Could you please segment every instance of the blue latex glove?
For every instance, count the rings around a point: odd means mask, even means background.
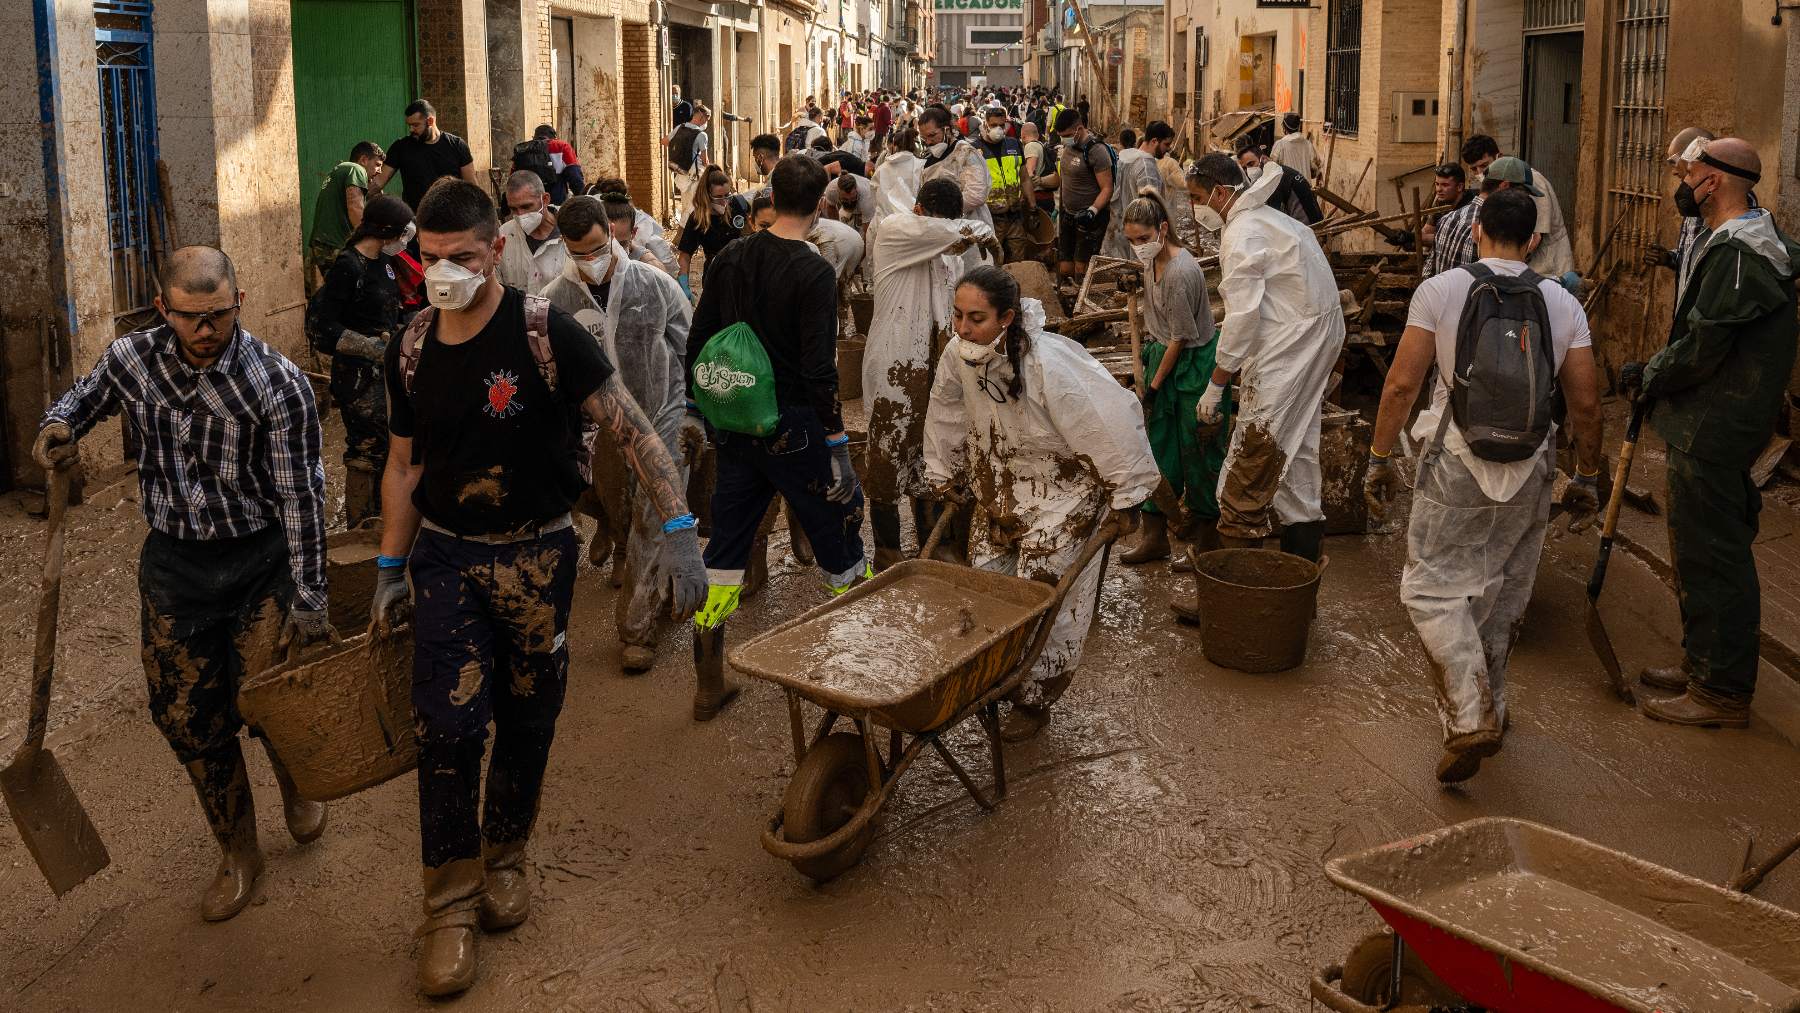
[[[677,277],[678,283],[684,294],[690,302],[693,302],[694,298],[691,288],[690,279],[688,274],[682,274]]]

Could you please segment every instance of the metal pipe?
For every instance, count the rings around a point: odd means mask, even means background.
[[[1463,103],[1466,69],[1467,0],[1457,0],[1457,10],[1450,52],[1451,66],[1451,84],[1450,103],[1451,119],[1450,128],[1447,134],[1448,150],[1441,153],[1440,162],[1453,162],[1460,158],[1464,129]]]
[[[50,293],[55,309],[62,321],[62,331],[72,343],[78,329],[75,306],[68,282],[67,240],[65,227],[68,193],[59,155],[64,146],[62,100],[54,0],[32,0],[34,45],[38,76],[38,99],[41,133],[41,160],[44,173]]]

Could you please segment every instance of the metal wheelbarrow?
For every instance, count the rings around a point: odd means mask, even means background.
[[[1007,791],[997,705],[1022,683],[1043,651],[1056,616],[1079,575],[1116,535],[1104,518],[1056,585],[921,558],[903,562],[833,600],[730,651],[729,662],[740,672],[781,685],[786,693],[796,765],[782,803],[760,838],[764,849],[816,881],[824,882],[856,865],[874,836],[879,815],[895,791],[900,777],[927,748],[934,750],[982,809],[991,811]],[[973,716],[986,734],[994,778],[989,796],[943,744],[943,735]],[[920,555],[930,557],[954,508],[945,510]],[[824,711],[809,736],[802,700]],[[853,725],[853,731],[832,731],[841,717]],[[885,756],[878,732],[888,731]]]
[[[1326,875],[1340,887],[1366,898],[1394,933],[1365,939],[1344,964],[1330,967],[1313,978],[1310,997],[1338,1013],[1370,1013],[1375,1010],[1482,1009],[1503,1013],[1746,1013],[1800,1013],[1800,915],[1543,826],[1519,820],[1484,817],[1329,862]]]

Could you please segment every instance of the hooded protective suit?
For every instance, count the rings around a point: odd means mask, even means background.
[[[1059,579],[1109,509],[1129,509],[1146,501],[1161,481],[1136,396],[1119,385],[1079,344],[1044,330],[1043,308],[1036,300],[1024,299],[1021,321],[1032,342],[1022,357],[1023,392],[998,403],[985,389],[1005,391],[1014,373],[1003,354],[978,367],[963,361],[960,338],[951,338],[938,363],[924,431],[924,475],[931,484],[967,483],[976,503],[970,551],[974,566],[1033,579]],[[1094,610],[1103,559],[1096,557],[1076,581],[1054,621],[1046,649],[1014,700],[1034,707],[1052,704],[1065,688],[1079,662]]]
[[[900,151],[886,155],[876,167],[874,179],[876,198],[875,221],[896,214],[912,214],[923,169],[923,162],[911,152]]]
[[[563,238],[559,232],[555,232],[533,251],[517,218],[513,217],[499,226],[499,234],[506,240],[497,269],[497,274],[503,283],[531,294],[540,294],[547,283],[562,273],[569,260]],[[544,215],[553,216],[553,209],[545,208]]]
[[[1229,209],[1220,242],[1221,276],[1220,292],[1225,308],[1215,366],[1238,375],[1238,414],[1219,487],[1220,535],[1240,539],[1259,539],[1272,534],[1275,520],[1291,524],[1323,520],[1319,451],[1321,407],[1328,378],[1345,342],[1345,326],[1333,272],[1311,229],[1266,203],[1283,179],[1280,173],[1266,173],[1242,192]]]
[[[856,274],[864,259],[865,243],[861,234],[855,227],[833,219],[821,217],[814,224],[807,237],[821,255],[831,265],[840,287]]]
[[[679,262],[676,252],[666,239],[662,230],[651,216],[640,209],[634,209],[633,230],[633,241],[635,246],[653,256],[672,277],[679,273]]]
[[[954,289],[967,267],[961,250],[993,235],[991,227],[969,219],[944,219],[907,214],[886,217],[871,228],[874,303],[879,309],[871,321],[862,368],[869,437],[863,480],[871,501],[894,504],[902,497],[923,497],[929,489],[923,479],[921,451],[925,410],[932,388],[933,356],[950,337]]]
[[[985,159],[975,146],[964,140],[951,142],[951,148],[944,158],[923,168],[919,176],[920,185],[935,178],[950,178],[957,182],[961,190],[964,215],[968,218],[983,223],[991,229],[993,222],[986,203],[992,184]]]
[[[565,272],[547,284],[542,293],[555,306],[569,313],[597,338],[623,383],[651,421],[685,479],[691,458],[683,439],[686,398],[685,363],[692,310],[675,279],[654,266],[627,259],[616,240],[611,244],[616,263],[609,281],[605,308],[600,307],[571,260]],[[626,557],[626,584],[618,599],[617,624],[622,643],[653,647],[664,582],[652,571],[665,536],[652,498],[636,494],[637,481],[612,439],[595,440],[594,476],[611,531],[631,530]],[[624,516],[610,516],[623,505]],[[608,495],[616,489],[623,490],[624,496]]]
[[[1124,213],[1130,202],[1146,187],[1156,190],[1160,194],[1164,193],[1163,181],[1158,161],[1140,148],[1128,148],[1119,152],[1114,173],[1114,190],[1108,205],[1112,210],[1108,225],[1108,231],[1101,249],[1102,255],[1130,260],[1133,255],[1123,233]]]

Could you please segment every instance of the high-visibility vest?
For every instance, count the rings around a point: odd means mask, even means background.
[[[995,146],[990,146],[984,139],[977,144],[984,158],[991,182],[988,204],[992,207],[1011,207],[1017,204],[1025,172],[1023,145],[1015,138],[1006,136]]]

